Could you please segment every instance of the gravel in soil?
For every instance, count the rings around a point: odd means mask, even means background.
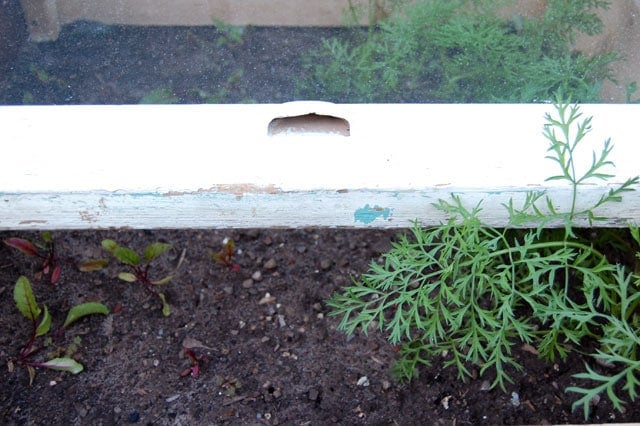
[[[98,272],[82,273],[66,267],[57,287],[32,278],[36,262],[0,243],[0,358],[3,363],[15,356],[28,337],[29,327],[13,305],[13,288],[19,275],[29,275],[39,302],[47,305],[58,324],[69,307],[82,301],[101,301],[113,311],[108,317],[86,317],[68,330],[66,339],[80,338],[75,356],[86,368],[78,375],[38,370],[32,387],[25,368],[0,369],[0,414],[7,425],[133,424],[164,425],[217,424],[259,425],[376,424],[537,424],[584,423],[582,412],[571,412],[572,396],[563,390],[574,383],[571,375],[581,371],[588,357],[576,354],[555,363],[540,362],[531,347],[515,345],[514,354],[525,369],[511,374],[515,381],[505,392],[487,389],[485,376],[462,382],[436,359],[432,366],[420,368],[420,377],[405,385],[394,381],[389,372],[397,351],[374,329],[366,336],[359,332],[349,337],[336,329],[340,319],[328,316],[325,300],[361,273],[387,249],[395,232],[377,230],[307,229],[299,230],[130,230],[54,232],[59,253],[82,259],[105,257],[99,243],[106,237],[140,250],[154,240],[173,243],[172,250],[158,259],[150,274],[174,273],[174,279],[165,287],[172,315],[163,318],[158,299],[138,285],[116,279],[121,267],[115,262]],[[23,43],[8,72],[0,80],[0,103],[136,103],[154,89],[168,87],[179,102],[197,102],[207,98],[219,102],[282,102],[294,99],[293,79],[301,72],[299,55],[318,45],[331,30],[248,28],[240,45],[227,44],[215,30],[203,28],[132,28],[80,23],[66,27],[57,43]],[[619,414],[603,396],[593,407],[590,423],[640,421],[639,407],[630,404]],[[214,262],[209,255],[221,249],[224,238],[232,238],[236,242],[235,268]],[[198,377],[189,376],[190,362],[183,349],[188,345],[200,360]],[[35,233],[3,232],[0,237],[36,238]]]
[[[81,338],[76,357],[86,368],[77,375],[38,369],[33,386],[29,386],[27,370],[16,365],[14,373],[1,369],[0,410],[5,424],[117,424],[136,423],[160,425],[211,424],[534,424],[583,423],[582,412],[570,412],[571,396],[563,392],[586,359],[577,355],[555,363],[540,362],[531,347],[521,346],[514,349],[524,371],[512,375],[517,381],[504,392],[486,389],[486,376],[463,382],[437,362],[420,370],[420,377],[408,384],[397,383],[389,373],[397,351],[376,332],[348,336],[337,330],[338,319],[329,316],[324,302],[388,248],[394,231],[308,229],[294,230],[201,231],[191,230],[55,232],[58,253],[80,259],[105,257],[99,242],[107,237],[138,250],[155,241],[172,242],[173,248],[154,263],[149,273],[155,278],[172,272],[175,278],[165,287],[172,315],[163,318],[159,300],[146,292],[141,285],[116,279],[122,268],[116,261],[98,272],[82,273],[66,266],[56,287],[32,278],[37,300],[47,305],[57,324],[70,306],[83,301],[103,301],[113,312],[108,316],[87,317],[67,330],[67,342]],[[19,274],[31,275],[38,263],[3,244],[0,248],[0,303],[4,308],[0,323],[0,357],[4,362],[15,355],[28,338],[29,326],[13,306],[12,289]],[[616,413],[604,397],[594,407],[590,422],[621,422],[640,418],[636,407],[628,405],[626,414]],[[235,268],[212,261],[211,254],[220,250],[226,237],[236,242]],[[197,378],[188,374],[190,362],[184,354],[185,345],[202,358]],[[1,233],[0,238],[15,236],[36,240],[37,233]]]

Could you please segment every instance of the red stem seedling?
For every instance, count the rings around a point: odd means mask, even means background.
[[[218,252],[208,254],[212,259],[218,263],[225,266],[230,269],[236,272],[240,270],[240,265],[233,262],[233,258],[235,254],[235,243],[233,239],[229,238],[225,238],[223,241],[223,247]]]
[[[184,347],[183,351],[189,360],[190,366],[186,368],[181,372],[180,376],[183,377],[190,375],[194,378],[197,378],[200,372],[200,364],[207,360],[207,356],[203,355],[197,356],[193,349]]]
[[[58,256],[56,251],[55,242],[50,232],[42,232],[42,242],[33,243],[26,239],[14,237],[8,238],[2,241],[8,246],[18,250],[24,254],[41,259],[42,262],[36,273],[36,278],[40,279],[43,275],[48,276],[50,284],[54,285],[58,283],[62,271],[61,264],[66,264],[74,267],[83,272],[89,272],[101,269],[109,262],[105,259],[98,259],[79,262],[72,258]]]
[[[131,272],[120,272],[117,277],[126,282],[140,282],[145,286],[146,290],[158,297],[161,301],[163,306],[162,311],[164,316],[170,316],[170,307],[166,300],[165,294],[157,290],[157,287],[168,283],[174,277],[170,275],[158,280],[154,280],[149,277],[149,270],[151,262],[160,255],[171,249],[172,244],[158,242],[152,243],[146,247],[142,256],[133,250],[129,248],[118,245],[114,240],[106,239],[102,241],[102,247],[111,254],[123,264],[128,266]]]
[[[8,360],[8,368],[11,373],[15,364],[26,367],[29,374],[29,384],[33,383],[36,368],[45,368],[77,374],[83,370],[83,366],[70,356],[54,357],[46,361],[35,361],[34,357],[48,346],[44,344],[35,346],[38,338],[48,334],[51,328],[52,318],[46,305],[40,307],[37,303],[28,279],[22,275],[17,281],[14,290],[14,300],[18,309],[31,323],[31,329],[30,336],[27,342],[20,350],[16,358]],[[87,302],[72,307],[69,311],[64,324],[57,329],[51,339],[61,340],[67,327],[76,321],[88,315],[97,314],[109,315],[109,311],[103,304],[95,302]]]

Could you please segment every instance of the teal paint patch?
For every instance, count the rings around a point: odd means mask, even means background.
[[[388,219],[391,214],[391,208],[383,208],[379,206],[372,207],[367,203],[363,208],[357,209],[354,214],[354,218],[356,222],[361,222],[365,224],[371,223],[379,218]]]

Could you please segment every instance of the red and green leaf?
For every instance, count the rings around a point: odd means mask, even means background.
[[[14,248],[27,255],[34,256],[38,256],[39,254],[38,249],[29,241],[25,239],[19,238],[12,238],[4,239],[4,243],[10,247]]]

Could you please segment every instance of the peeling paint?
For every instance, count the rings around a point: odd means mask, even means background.
[[[379,218],[387,219],[391,216],[391,212],[392,212],[390,208],[384,208],[377,205],[372,207],[367,203],[363,208],[357,209],[354,214],[354,218],[356,222],[361,222],[365,224],[371,223]]]
[[[86,222],[93,223],[97,222],[98,220],[99,213],[95,214],[87,210],[83,210],[78,212],[81,218],[81,220]]]
[[[247,183],[243,184],[218,184],[206,189],[199,189],[196,191],[170,191],[161,195],[166,196],[176,196],[189,195],[213,193],[229,193],[240,197],[246,194],[277,194],[282,192],[282,190],[274,185],[267,185],[263,186]]]

